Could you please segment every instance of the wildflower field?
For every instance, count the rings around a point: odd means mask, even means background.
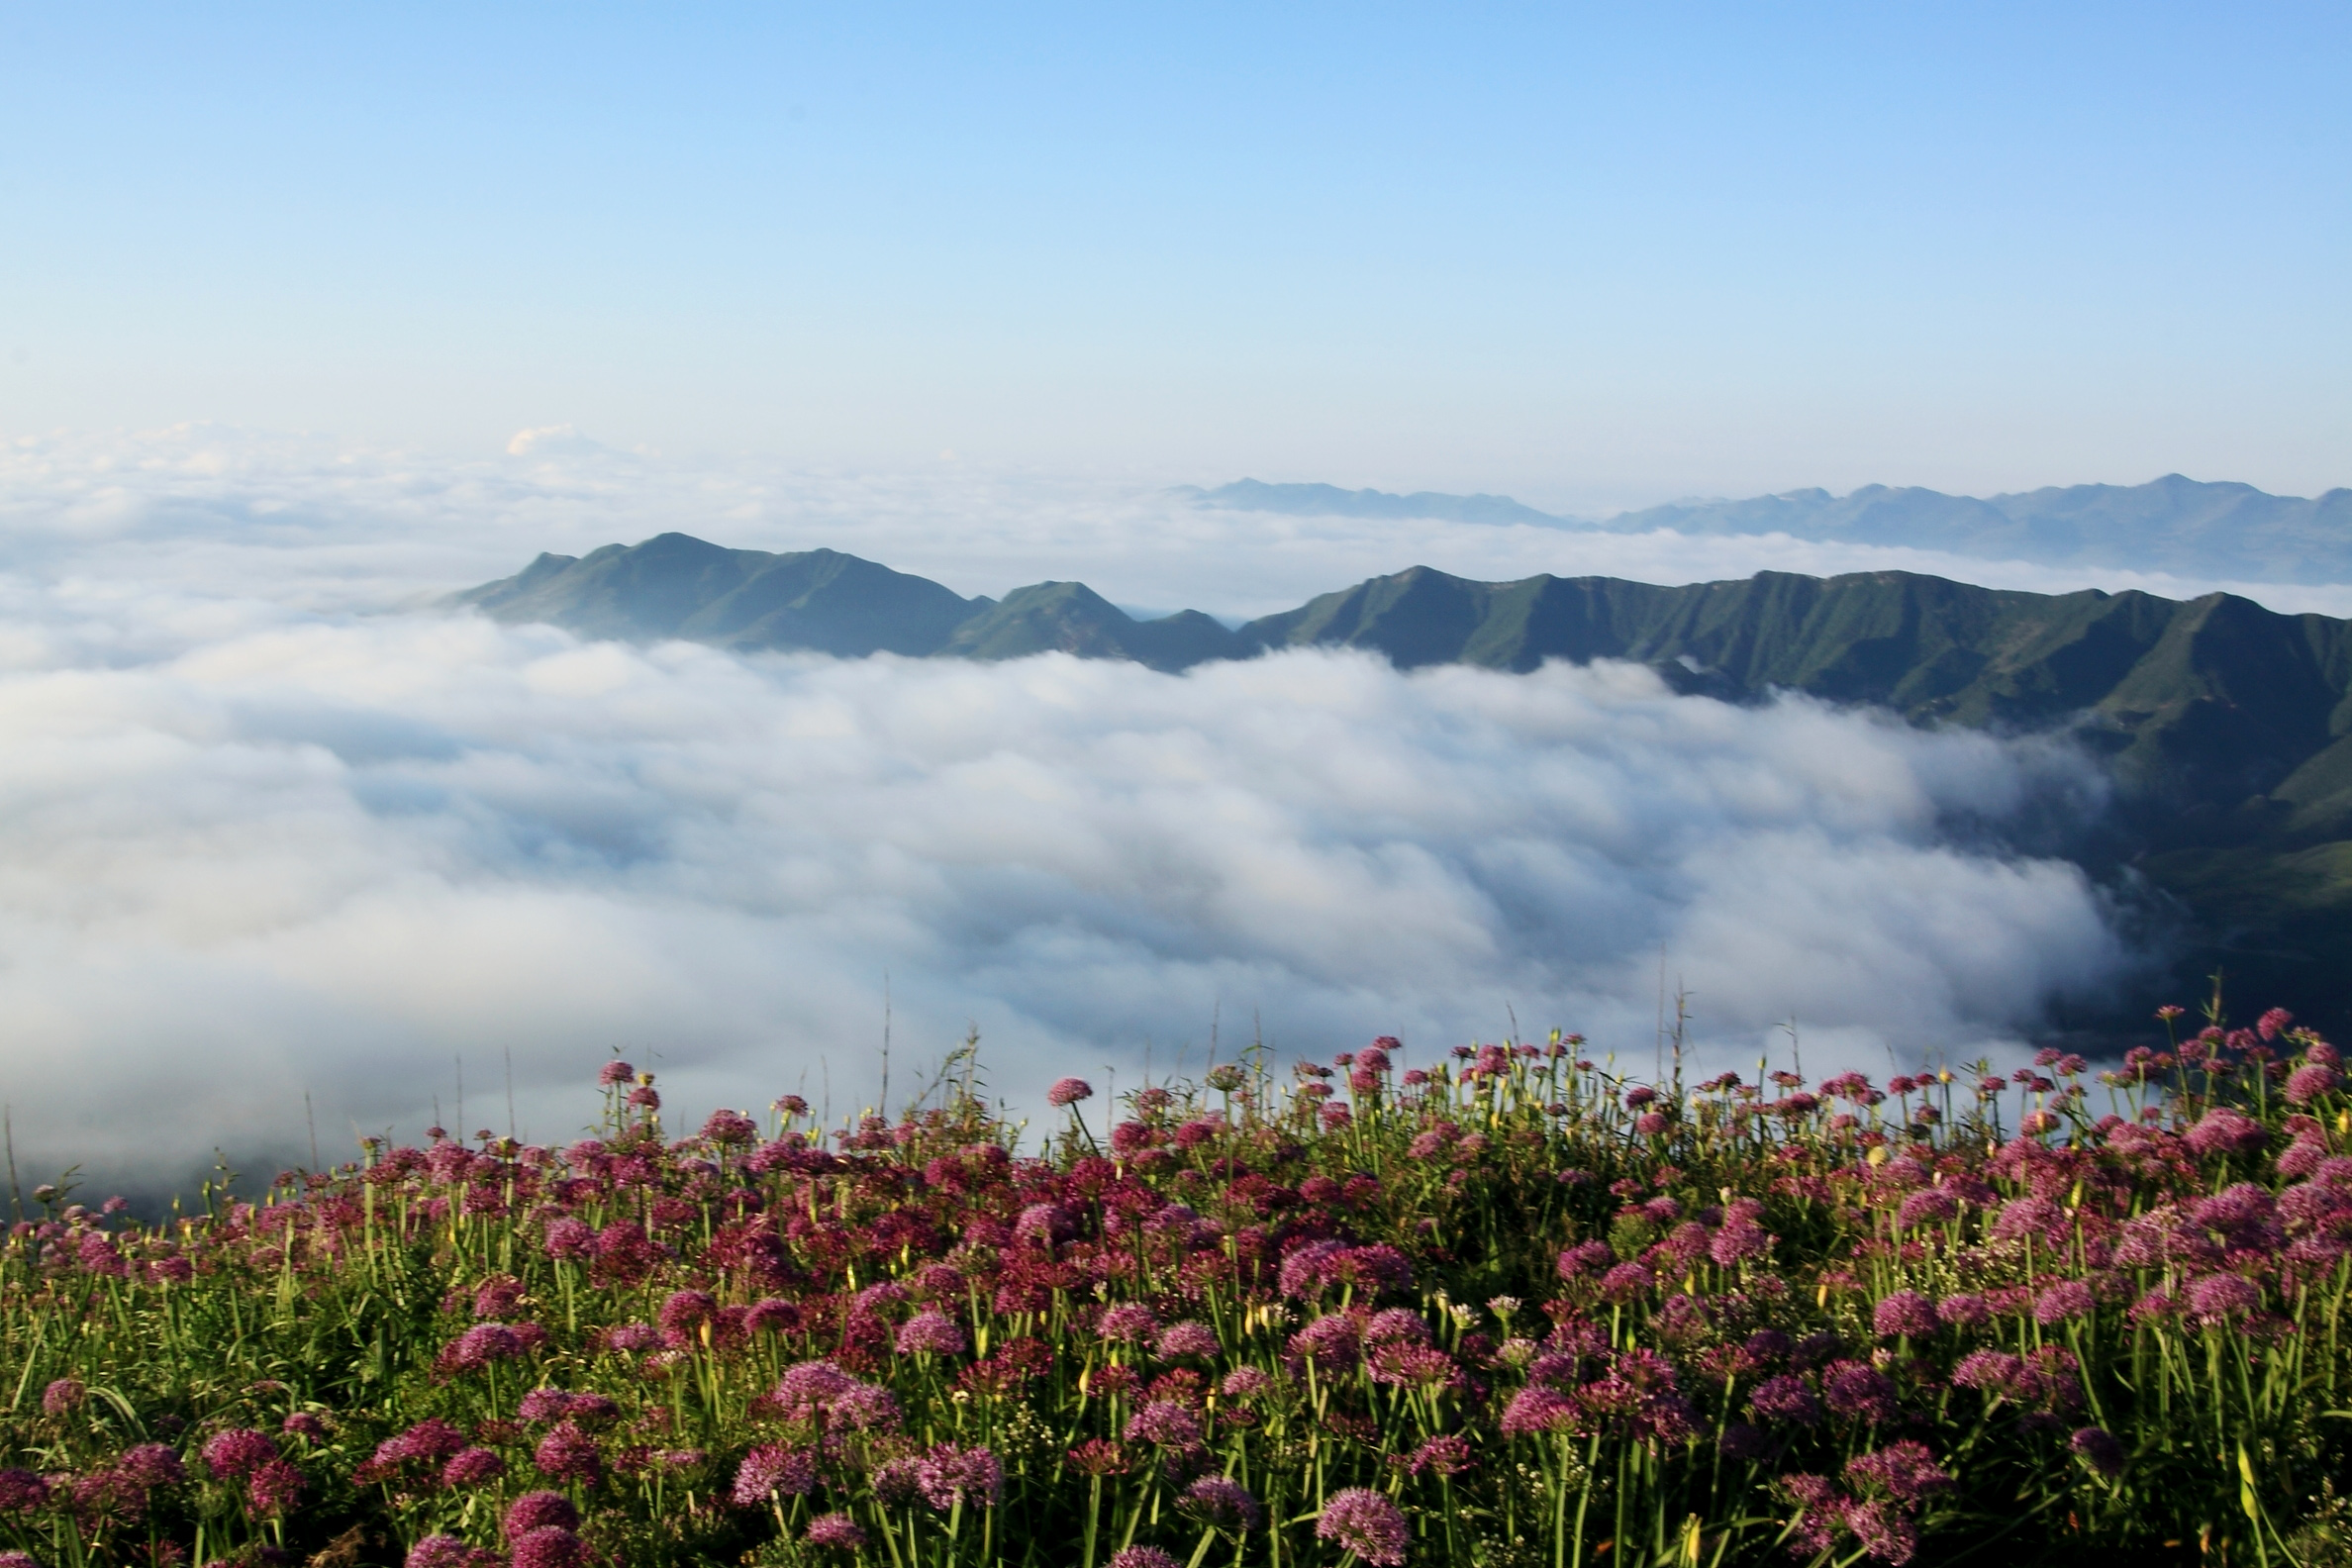
[[[1409,1071],[1396,1041],[1286,1069],[1258,1054],[1105,1105],[1075,1078],[1054,1086],[1056,1127],[1036,1153],[980,1096],[968,1062],[903,1117],[823,1129],[796,1097],[672,1137],[650,1079],[611,1063],[598,1131],[562,1150],[441,1133],[245,1197],[210,1189],[199,1212],[147,1225],[45,1188],[0,1252],[0,1341],[9,1397],[0,1463],[0,1565],[269,1563],[469,1568],[746,1563],[1116,1565],[1493,1565],[2351,1562],[2352,1361],[2343,1316],[2352,1230],[2352,1119],[2335,1050],[2283,1017],[2177,1038],[2168,1033],[2108,1073],[2051,1052],[2009,1076],[1942,1071],[1919,1077],[1628,1082],[1569,1039],[1461,1048]]]

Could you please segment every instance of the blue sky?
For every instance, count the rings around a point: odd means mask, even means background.
[[[611,443],[876,470],[950,463],[1212,482],[1235,476],[1502,491],[1589,511],[1679,495],[1885,481],[1980,491],[2182,471],[2303,493],[2352,481],[2352,14],[2339,6],[1372,7],[449,6],[0,8],[0,436],[206,421],[455,452],[496,450],[517,428],[569,423]]]

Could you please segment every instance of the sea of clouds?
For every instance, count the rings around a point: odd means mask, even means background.
[[[1686,989],[1701,1060],[1746,1067],[1801,1040],[1808,1071],[2007,1051],[2060,1001],[2107,996],[2136,973],[2112,901],[2071,864],[2001,848],[2008,825],[2095,817],[2104,786],[2064,742],[1925,733],[1796,699],[1753,709],[1674,696],[1638,668],[1399,672],[1363,655],[1304,652],[1171,675],[1056,655],[1005,664],[730,654],[701,646],[596,643],[433,609],[434,598],[529,561],[676,528],[737,546],[845,548],[974,593],[1074,576],[1127,603],[1251,615],[1416,561],[1478,577],[1592,571],[1668,580],[1921,562],[1850,547],[1199,511],[1148,485],[951,471],[880,479],[667,461],[543,433],[479,461],[429,460],[230,432],[187,430],[0,446],[0,1090],[25,1184],[78,1159],[106,1182],[154,1189],[209,1161],[348,1156],[355,1131],[444,1125],[563,1138],[593,1114],[592,1073],[613,1050],[657,1073],[679,1119],[797,1091],[842,1115],[877,1098],[887,1013],[895,1099],[974,1026],[991,1085],[1025,1106],[1051,1077],[1192,1073],[1259,1038],[1282,1062],[1397,1032],[1414,1051],[1565,1027],[1645,1075],[1657,1050],[1660,987]],[[1953,574],[2035,587],[2080,585],[2049,570],[1940,561]]]

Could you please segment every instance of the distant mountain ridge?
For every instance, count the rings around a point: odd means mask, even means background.
[[[1211,489],[1182,489],[1198,505],[1288,514],[1414,518],[1637,533],[1663,529],[1708,536],[1785,534],[1801,539],[1930,549],[1982,558],[2146,570],[2250,582],[2352,582],[2352,489],[2334,488],[2314,498],[2276,496],[2241,483],[2200,482],[2174,473],[2138,486],[2077,485],[1974,499],[1917,487],[1866,486],[1841,497],[1817,488],[1738,500],[1682,501],[1594,521],[1549,515],[1501,496],[1401,495],[1313,484],[1267,484],[1248,479]]]
[[[2187,906],[2199,933],[2187,966],[2221,964],[2270,1000],[2352,1026],[2334,980],[2352,964],[2352,621],[2280,613],[2224,593],[2181,603],[2138,592],[2038,595],[1894,571],[1821,578],[1769,571],[1744,580],[1667,587],[1594,576],[1480,583],[1421,567],[1368,580],[1231,630],[1195,610],[1138,622],[1081,583],[1047,582],[979,598],[837,551],[735,551],[676,533],[632,546],[608,545],[581,557],[542,554],[521,573],[450,598],[505,622],[546,622],[595,637],[699,640],[736,649],[1004,659],[1049,651],[1135,661],[1166,672],[1292,647],[1357,647],[1409,668],[1456,662],[1525,672],[1549,660],[1623,659],[1648,665],[1678,690],[1749,702],[1782,690],[1889,709],[1911,721],[2024,732],[2066,726],[2107,761],[2121,791],[2123,843],[2097,851]]]

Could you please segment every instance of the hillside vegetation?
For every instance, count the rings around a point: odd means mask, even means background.
[[[255,1201],[217,1186],[194,1214],[145,1225],[46,1187],[0,1250],[0,1336],[13,1393],[0,1428],[0,1564],[294,1563],[477,1568],[617,1564],[1451,1565],[2352,1562],[2342,1479],[2352,1464],[2352,1109],[2334,1048],[2277,1014],[2138,1050],[2114,1073],[2048,1052],[2030,1068],[1805,1083],[1793,1072],[1635,1085],[1563,1040],[1469,1047],[1408,1069],[1396,1041],[1283,1071],[1261,1056],[1141,1092],[1095,1121],[1086,1083],[1055,1084],[1056,1130],[1036,1154],[982,1101],[968,1054],[915,1107],[824,1133],[794,1097],[671,1137],[651,1078],[609,1065],[601,1129],[564,1150],[442,1134],[325,1172],[283,1174]]]

